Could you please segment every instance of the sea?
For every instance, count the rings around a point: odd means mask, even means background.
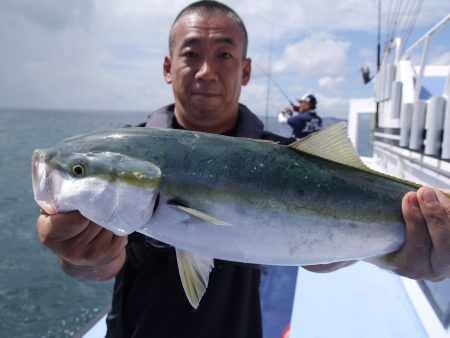
[[[89,132],[137,124],[146,120],[147,112],[125,112],[49,110],[3,109],[0,113],[0,296],[0,337],[46,337],[75,337],[90,322],[110,305],[113,285],[113,281],[100,282],[73,279],[64,274],[59,267],[56,256],[40,243],[35,227],[35,221],[40,210],[33,199],[31,179],[31,156],[34,149],[50,147],[65,138]],[[274,116],[262,117],[268,130],[287,137],[292,133],[289,126],[279,124]],[[333,124],[337,119],[329,118],[324,120],[324,125]]]

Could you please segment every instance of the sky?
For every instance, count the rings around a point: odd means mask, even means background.
[[[168,51],[167,41],[170,25],[178,12],[191,1],[171,0],[0,0],[0,108],[126,111],[151,111],[173,101],[172,88],[163,81],[162,62]],[[224,2],[237,11],[246,24],[249,35],[249,47],[248,56],[252,58],[253,65],[251,82],[242,90],[241,101],[259,115],[273,115],[306,93],[314,93],[318,99],[318,111],[323,116],[346,118],[349,99],[369,97],[373,91],[372,85],[363,85],[360,68],[369,65],[372,71],[376,68],[376,57],[378,10],[378,0],[259,0],[225,0]],[[450,12],[450,0],[424,0],[409,42],[422,35]],[[397,12],[421,1],[407,0],[381,1],[381,40],[383,46],[393,29],[408,20],[397,19],[398,25],[393,24]],[[450,28],[435,37],[429,53],[429,59],[442,64],[450,64]],[[272,81],[268,78],[269,68]]]

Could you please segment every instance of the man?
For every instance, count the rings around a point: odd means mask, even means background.
[[[71,276],[102,280],[116,276],[116,280],[112,309],[108,317],[108,337],[261,337],[261,319],[258,289],[260,273],[256,266],[218,261],[210,276],[209,286],[197,310],[191,308],[181,287],[173,248],[138,234],[133,234],[126,238],[116,236],[75,212],[51,215],[42,212],[37,221],[37,229],[42,242],[58,256],[63,270]],[[246,56],[247,34],[241,19],[228,6],[212,1],[200,1],[187,7],[178,15],[171,29],[169,47],[170,55],[164,59],[164,78],[173,88],[175,103],[152,114],[145,125],[179,128],[238,136],[275,139],[276,136],[263,132],[263,125],[246,107],[238,103],[241,87],[249,82],[252,62]],[[449,240],[450,236],[450,200],[438,191],[423,188],[417,193],[409,193],[404,197],[402,209],[407,227],[407,241],[404,248],[390,258],[400,273],[410,277],[437,280],[450,276]],[[351,261],[308,267],[312,271],[330,271],[351,264]]]
[[[300,106],[294,106],[293,109],[299,114],[292,115],[292,109],[286,109],[278,113],[278,119],[280,123],[288,123],[292,127],[293,131],[293,136],[296,138],[301,138],[306,136],[312,133],[320,130],[322,125],[322,119],[317,114],[315,110],[317,105],[317,100],[315,96],[311,94],[306,94],[298,100]]]

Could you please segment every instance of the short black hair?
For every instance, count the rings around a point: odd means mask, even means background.
[[[233,19],[237,22],[241,32],[243,43],[243,58],[246,58],[248,46],[248,36],[246,28],[243,21],[237,13],[233,9],[226,5],[218,1],[210,0],[202,0],[192,3],[183,9],[182,9],[175,19],[171,27],[169,35],[169,52],[172,56],[174,40],[173,39],[173,31],[174,27],[181,17],[187,14],[195,12],[197,13],[204,14],[212,15],[219,14],[226,16]]]

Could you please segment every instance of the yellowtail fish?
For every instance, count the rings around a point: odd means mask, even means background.
[[[287,146],[269,142],[181,130],[144,128],[125,128],[93,133],[68,139],[47,150],[36,150],[33,155],[32,174],[34,197],[41,208],[50,213],[79,210],[82,215],[119,235],[125,235],[136,231],[176,247],[180,276],[187,296],[193,307],[197,307],[206,289],[214,258],[247,263],[282,265],[307,265],[349,260],[360,260],[385,255],[399,249],[406,239],[401,211],[401,201],[404,193],[418,189],[419,185],[372,171],[361,161],[346,134],[344,124],[337,124]]]

